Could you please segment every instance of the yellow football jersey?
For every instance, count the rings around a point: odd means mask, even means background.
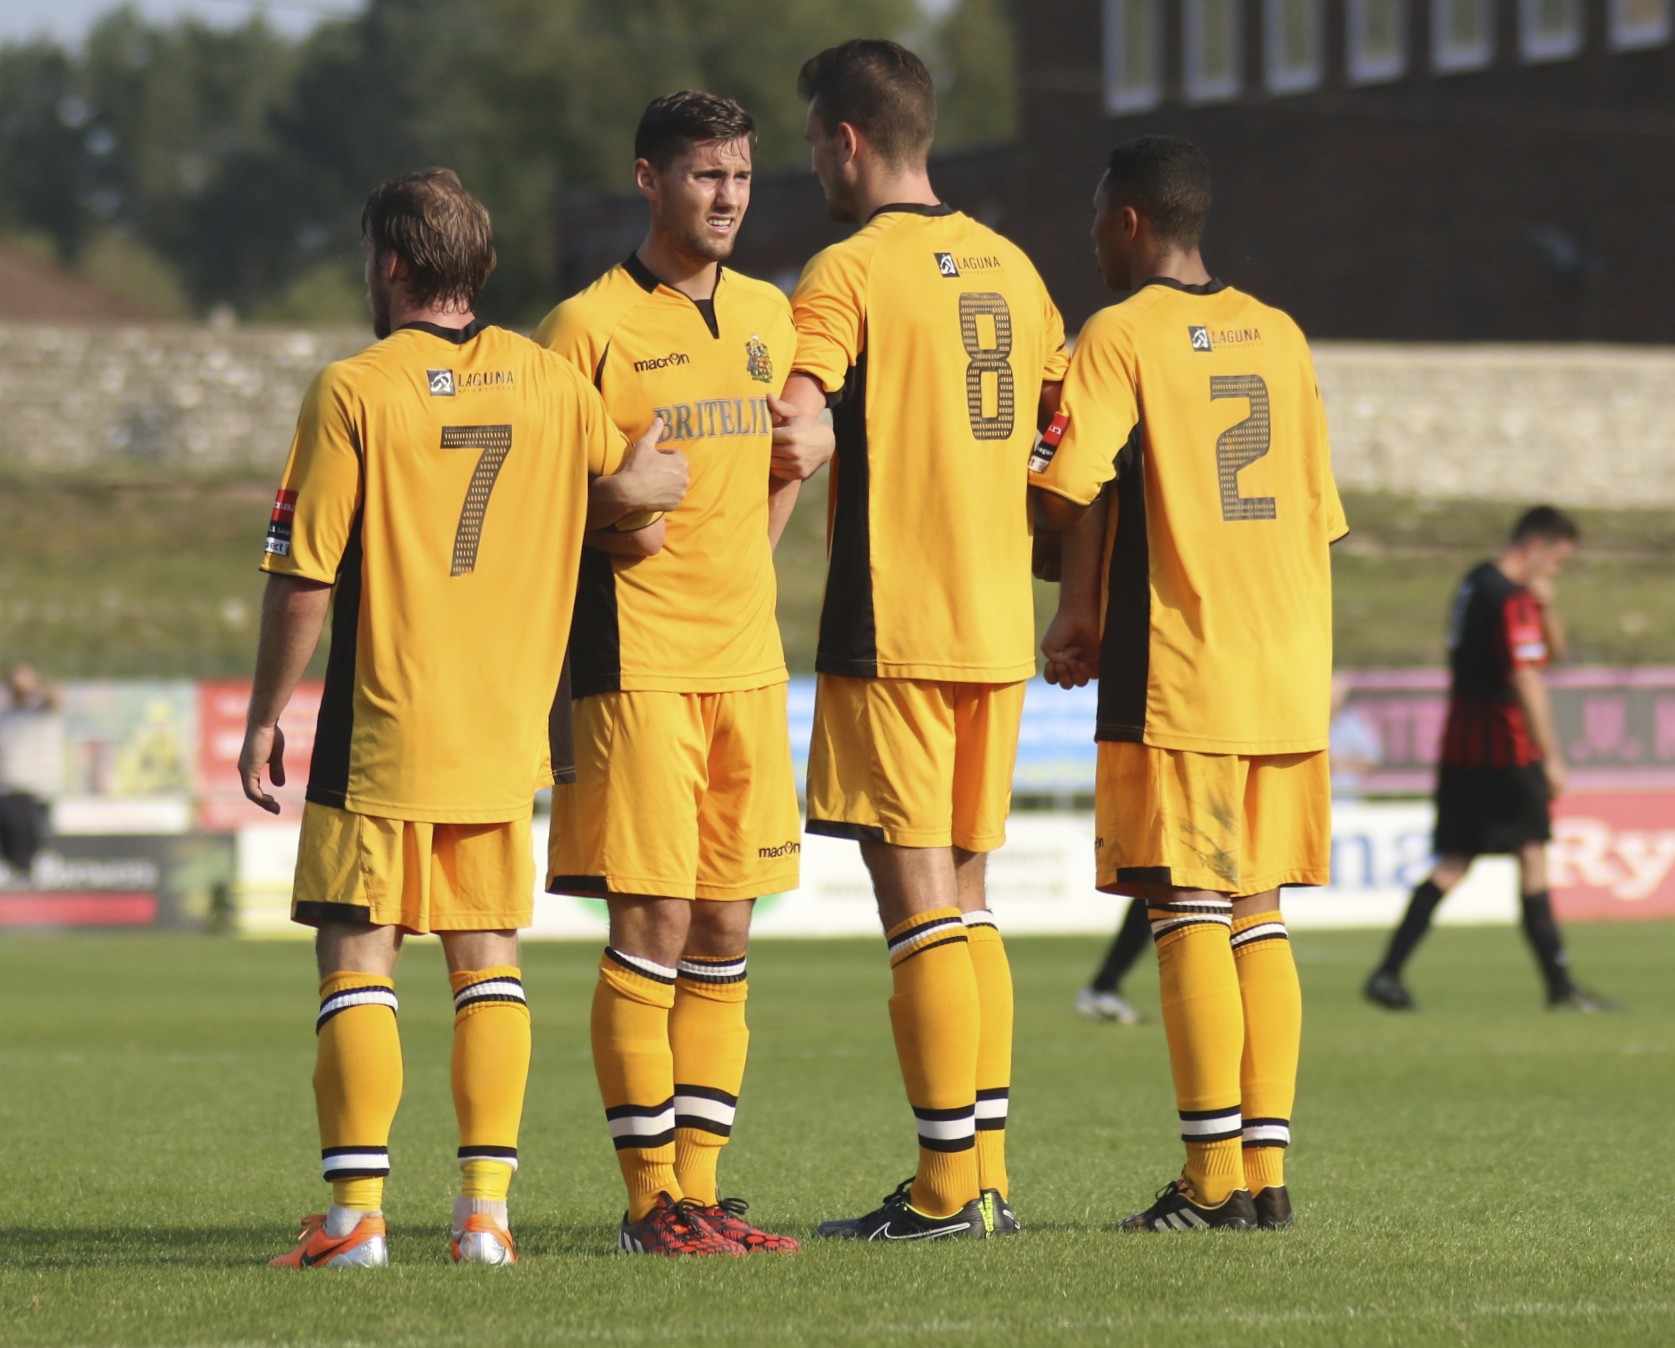
[[[816,379],[829,396],[837,436],[829,538],[830,560],[816,662],[819,671],[850,677],[905,677],[974,682],[1010,682],[1035,673],[1027,473],[1041,385],[1062,378],[1066,361],[1062,320],[1028,258],[1011,242],[948,206],[895,205],[882,208],[855,235],[821,252],[807,265],[792,302],[799,340],[794,368]]]
[[[1091,318],[1081,333],[1064,384],[1062,404],[1032,463],[1031,483],[1085,505],[1114,477],[1107,535],[1097,738],[1212,753],[1283,754],[1326,748],[1332,655],[1330,543],[1348,531],[1330,467],[1325,417],[1306,340],[1289,316],[1217,281],[1197,288],[1157,279]]]
[[[661,444],[685,452],[691,477],[683,504],[666,514],[663,549],[647,559],[585,552],[575,618],[572,663],[576,697],[608,691],[720,692],[768,686],[788,678],[775,613],[776,583],[767,525],[772,422],[765,399],[782,391],[795,346],[789,305],[778,288],[722,268],[712,299],[698,302],[659,281],[634,255],[552,311],[536,330],[535,341],[565,356],[594,381],[620,430],[637,437],[658,414],[667,422]]]
[[[516,334],[480,325],[457,331],[417,322],[355,356],[325,367],[305,397],[268,536],[263,570],[335,583],[331,651],[307,793],[309,801],[387,818],[464,824],[524,818],[547,756],[547,721],[567,644],[591,474],[614,472],[628,446],[595,392],[574,367]]]

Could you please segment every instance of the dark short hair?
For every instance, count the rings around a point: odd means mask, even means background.
[[[923,164],[934,138],[936,115],[935,85],[929,72],[917,55],[891,40],[856,38],[824,50],[803,64],[797,86],[800,96],[811,103],[828,134],[840,123],[848,123],[860,130],[883,161],[895,166]]]
[[[756,137],[754,119],[734,100],[695,90],[683,90],[655,98],[645,109],[636,131],[634,149],[636,159],[644,159],[660,170],[668,167],[675,157],[694,144],[718,141],[728,142],[743,139],[754,145]]]
[[[1207,222],[1211,201],[1211,181],[1208,159],[1197,145],[1180,137],[1156,135],[1131,139],[1120,144],[1111,152],[1103,188],[1112,204],[1130,206],[1149,223],[1155,239],[1186,249],[1198,246]]]
[[[407,265],[406,287],[412,303],[422,306],[461,304],[473,308],[497,261],[489,215],[485,207],[464,188],[454,171],[443,168],[432,168],[381,183],[368,198],[361,217],[362,234],[377,254],[394,253]]]
[[[1533,541],[1556,542],[1577,542],[1580,538],[1580,529],[1575,520],[1551,505],[1538,505],[1524,512],[1515,523],[1509,540],[1515,545]]]

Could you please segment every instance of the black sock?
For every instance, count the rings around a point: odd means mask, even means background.
[[[1101,967],[1090,986],[1098,992],[1115,993],[1123,977],[1151,942],[1150,923],[1145,902],[1134,898],[1130,903],[1123,922],[1116,935]]]
[[[1409,957],[1429,928],[1434,911],[1444,897],[1443,891],[1429,878],[1414,889],[1407,910],[1392,936],[1384,958],[1376,972],[1398,976]]]
[[[1544,890],[1521,896],[1521,920],[1524,933],[1536,957],[1542,974],[1547,984],[1549,998],[1556,999],[1568,995],[1573,989],[1568,972],[1568,962],[1557,923],[1552,911],[1549,892]]]

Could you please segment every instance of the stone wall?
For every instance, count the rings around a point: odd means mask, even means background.
[[[1419,345],[1319,343],[1315,354],[1332,430],[1336,471],[1345,489],[1523,501],[1538,496],[1571,505],[1675,505],[1675,351],[1667,348]],[[65,328],[0,325],[0,465],[14,472],[87,474],[174,472],[277,474],[289,444],[300,399],[317,368],[366,344],[365,332],[177,327]]]

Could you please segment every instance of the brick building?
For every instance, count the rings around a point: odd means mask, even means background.
[[[1010,179],[1006,229],[1033,255],[1072,323],[1104,302],[1086,236],[1092,190],[1112,142],[1149,131],[1186,135],[1207,149],[1216,176],[1217,200],[1204,252],[1213,272],[1291,311],[1313,337],[1469,340],[1675,342],[1675,256],[1663,234],[1675,211],[1675,4],[1670,0],[1055,0],[1025,4],[1018,28],[1024,150]]]
[[[1018,144],[934,158],[932,177],[942,197],[1016,239],[1034,258],[1073,329],[1109,298],[1097,280],[1088,237],[1092,191],[1114,141],[1156,131],[1188,136],[1206,148],[1216,176],[1217,201],[1204,254],[1214,273],[1294,313],[1311,337],[1444,341],[1630,342],[1675,344],[1675,254],[1664,233],[1675,214],[1675,0],[1014,0],[1022,103]],[[788,286],[811,253],[840,236],[805,170],[759,176],[735,263]],[[566,294],[626,255],[644,232],[643,204],[633,192],[572,194],[561,208],[558,257]]]

